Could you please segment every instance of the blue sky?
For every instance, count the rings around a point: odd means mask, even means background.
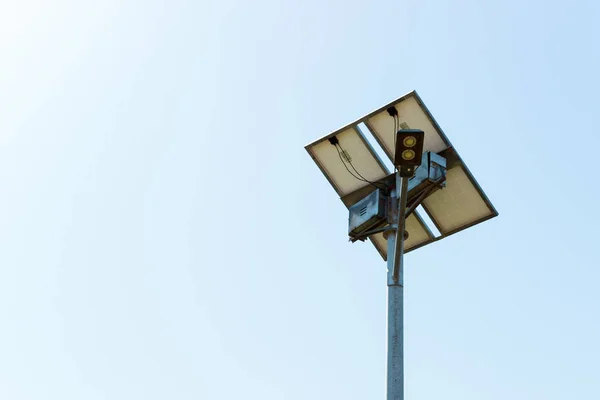
[[[594,180],[600,139],[596,118],[599,106],[598,5],[592,1],[377,1],[252,1],[6,1],[0,3],[0,396],[12,400],[145,399],[376,399],[385,396],[386,267],[371,245],[347,243],[345,209],[305,151],[303,145],[416,88],[500,212],[500,217],[406,256],[406,398],[414,400],[599,399],[600,305],[597,247],[600,195]]]

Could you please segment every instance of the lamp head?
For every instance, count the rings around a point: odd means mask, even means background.
[[[424,131],[417,129],[402,129],[397,132],[394,165],[399,169],[401,177],[409,177],[413,175],[415,170],[421,163],[423,149],[424,135]]]

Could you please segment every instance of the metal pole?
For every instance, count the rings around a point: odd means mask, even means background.
[[[399,194],[398,215],[398,228],[396,234],[396,238],[394,256],[394,273],[395,280],[399,282],[402,287],[403,284],[403,266],[404,244],[404,237],[406,213],[406,208],[408,193],[408,184],[409,178],[401,177],[397,171],[396,178],[396,186],[400,192]]]
[[[387,284],[388,288],[388,332],[387,355],[387,400],[404,400],[404,374],[403,351],[403,263],[405,219],[408,183],[408,178],[402,178],[397,171],[396,176],[396,183],[397,193],[392,193],[392,222],[397,221],[397,224],[392,223],[390,229],[386,232],[388,252],[387,262],[388,266]]]

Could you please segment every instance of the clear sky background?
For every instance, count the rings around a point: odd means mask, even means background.
[[[416,88],[499,211],[500,217],[406,256],[406,398],[411,400],[600,399],[600,263],[597,256],[600,209],[598,149],[600,7],[596,1],[258,1],[52,1],[2,0],[0,14],[0,398],[8,400],[307,399],[384,399],[385,386],[386,267],[370,243],[348,244],[346,210],[303,148],[307,143]]]

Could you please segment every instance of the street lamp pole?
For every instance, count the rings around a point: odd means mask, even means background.
[[[404,364],[403,341],[403,263],[405,218],[409,177],[401,177],[399,172],[396,172],[396,189],[392,194],[389,215],[391,219],[389,228],[386,232],[388,255],[387,261],[388,311],[387,370],[387,400],[404,400]]]
[[[386,400],[404,400],[404,373],[403,256],[405,250],[412,251],[495,217],[498,213],[417,93],[413,91],[313,142],[305,147],[310,156],[335,190],[349,211],[348,235],[351,242],[370,240],[387,263],[387,277],[388,295]],[[375,140],[393,163],[395,172],[391,173],[370,143],[369,137]],[[422,205],[438,232],[434,233],[416,208]],[[393,180],[396,188],[390,190]]]

